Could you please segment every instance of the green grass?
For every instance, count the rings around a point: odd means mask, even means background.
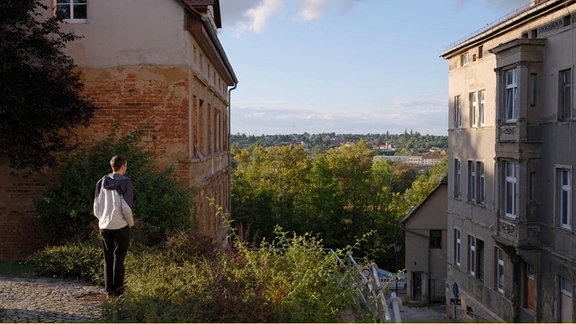
[[[26,277],[30,277],[35,276],[35,272],[33,266],[25,262],[0,262],[0,276],[7,276]]]

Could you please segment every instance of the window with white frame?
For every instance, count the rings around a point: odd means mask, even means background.
[[[505,215],[511,217],[516,217],[516,196],[517,190],[516,163],[510,162],[504,162],[504,207]]]
[[[87,0],[54,0],[55,6],[54,5],[55,14],[63,19],[68,22],[86,22],[87,16]]]
[[[461,192],[461,162],[459,159],[455,159],[454,162],[454,197],[456,198],[460,198]]]
[[[476,276],[476,238],[472,236],[468,235],[468,271],[470,275],[475,276]]]
[[[460,58],[461,60],[461,66],[463,66],[468,65],[469,61],[469,53],[465,53],[463,54],[462,54]]]
[[[556,170],[557,178],[557,207],[560,226],[566,228],[571,228],[571,170],[568,168],[559,168]]]
[[[572,69],[567,69],[559,72],[559,109],[558,114],[559,120],[569,120],[571,117],[571,112],[572,100],[571,89]]]
[[[478,109],[478,92],[473,92],[469,94],[470,112],[470,117],[471,127],[477,127],[478,125],[478,118],[479,114]]]
[[[476,201],[476,179],[477,175],[476,170],[476,163],[473,161],[468,161],[468,201]]]
[[[485,124],[485,91],[483,90],[478,92],[479,108],[478,107],[479,113],[479,117],[478,117],[480,125],[480,126],[484,126]]]
[[[496,277],[497,291],[503,294],[504,292],[504,251],[496,246],[495,250],[496,258]]]
[[[477,188],[478,186],[477,195],[477,203],[485,203],[485,176],[484,163],[482,162],[477,162],[477,166],[476,171],[478,180],[477,181]]]
[[[454,101],[454,126],[455,128],[459,128],[462,126],[461,121],[462,118],[461,113],[462,113],[461,108],[461,100],[460,96],[455,96]]]
[[[518,116],[518,92],[517,73],[517,69],[513,69],[505,71],[505,107],[504,116],[506,122],[515,122]]]
[[[458,229],[454,229],[454,263],[458,266],[460,266],[461,262],[461,235],[459,230]]]
[[[573,299],[572,301],[573,295],[573,286],[572,282],[566,278],[560,276],[559,279],[560,301],[560,315],[559,322],[573,322]]]

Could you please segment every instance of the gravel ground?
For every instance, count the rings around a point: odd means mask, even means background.
[[[101,313],[101,304],[106,297],[103,287],[75,281],[41,278],[33,278],[35,279],[6,277],[0,276],[0,322],[97,322]]]

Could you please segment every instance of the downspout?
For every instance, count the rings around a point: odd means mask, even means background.
[[[426,306],[429,306],[430,302],[431,295],[430,286],[431,268],[430,265],[430,249],[428,246],[427,251],[427,265],[426,263],[427,278],[426,283],[427,291]],[[429,236],[410,230],[405,228],[405,226],[402,226],[405,232],[410,233],[425,239],[426,239],[428,243],[430,239]]]
[[[228,131],[227,129],[228,137],[228,164],[229,174],[228,191],[229,193],[227,201],[228,207],[228,218],[230,218],[232,213],[231,204],[231,197],[232,193],[231,188],[232,166],[231,149],[231,120],[232,122],[231,113],[231,92],[237,88],[237,82],[235,82],[233,87],[229,88],[228,93]]]

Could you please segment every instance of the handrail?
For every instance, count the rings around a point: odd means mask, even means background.
[[[368,268],[370,275],[367,277],[363,272],[363,270],[357,263],[349,251],[345,256],[346,263],[331,249],[327,248],[323,250],[333,253],[340,265],[345,267],[350,277],[357,282],[356,286],[363,305],[370,311],[372,318],[375,322],[401,322],[399,311],[398,298],[392,302],[391,306],[396,311],[391,314],[384,292],[385,288],[382,283],[379,277],[377,264],[372,262]],[[358,306],[358,301],[354,298],[354,294],[351,294],[354,301]],[[354,270],[353,272],[349,270]]]

